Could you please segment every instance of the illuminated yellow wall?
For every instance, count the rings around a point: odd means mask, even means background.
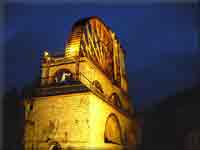
[[[48,137],[60,143],[64,147],[74,146],[75,147],[79,146],[96,147],[104,147],[109,145],[105,145],[104,138],[105,129],[106,121],[110,114],[114,114],[118,118],[122,134],[122,144],[134,144],[136,143],[135,139],[130,139],[127,137],[128,141],[125,141],[124,136],[128,136],[128,132],[135,128],[134,126],[130,126],[133,122],[131,118],[126,117],[124,114],[108,103],[100,98],[99,96],[95,95],[91,92],[87,92],[85,93],[79,93],[63,95],[56,96],[42,97],[34,98],[32,111],[28,115],[26,119],[27,121],[25,137],[25,147],[32,147],[32,143],[34,148],[44,148],[48,149],[48,145],[46,141]],[[51,131],[51,121],[54,127]]]
[[[89,109],[89,93],[62,95],[57,96],[41,97],[35,98],[33,104],[33,111],[29,114],[29,118],[25,118],[34,122],[33,129],[34,129],[34,133],[30,130],[25,133],[25,141],[32,137],[32,134],[35,141],[34,145],[40,148],[44,146],[47,148],[47,141],[48,137],[63,144],[66,143],[87,143],[89,136],[89,114],[90,116]],[[55,126],[51,132],[51,126],[49,121],[52,121]],[[26,127],[30,128],[31,124]],[[53,132],[55,129],[55,135]]]

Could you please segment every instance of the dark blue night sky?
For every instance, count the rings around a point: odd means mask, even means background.
[[[83,17],[94,16],[98,16],[102,18],[106,24],[110,26],[112,30],[116,33],[127,53],[127,65],[130,94],[138,110],[157,102],[162,97],[173,94],[177,91],[181,90],[185,88],[189,88],[200,82],[200,52],[198,42],[198,35],[200,24],[199,20],[200,16],[199,9],[197,4],[169,4],[125,5],[103,5],[69,4],[47,5],[33,5],[8,3],[6,8],[5,19],[6,30],[5,43],[5,88],[17,87],[20,88],[25,84],[31,82],[35,77],[39,75],[40,58],[44,49],[48,49],[51,52],[64,52],[64,44],[70,32],[72,24],[79,19]]]

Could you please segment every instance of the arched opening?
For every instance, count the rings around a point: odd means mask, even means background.
[[[122,107],[122,106],[119,96],[115,93],[113,93],[110,97],[109,99],[112,104],[120,108]]]
[[[98,83],[100,82],[96,80],[92,82],[92,84],[99,92],[104,93],[103,90],[103,89],[100,83]]]
[[[104,138],[104,142],[107,143],[117,144],[121,145],[122,143],[121,129],[120,124],[118,119],[114,114],[110,114],[107,119],[105,127]]]
[[[53,78],[54,82],[52,83],[59,85],[68,84],[72,84],[76,81],[75,80],[72,73],[67,69],[61,69],[59,70],[55,73],[55,74]]]
[[[49,150],[61,150],[62,148],[60,144],[56,141],[53,141],[49,143]]]

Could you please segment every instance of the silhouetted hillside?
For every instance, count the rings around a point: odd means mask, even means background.
[[[200,113],[200,86],[196,86],[196,87],[179,92],[172,96],[169,96],[161,100],[161,103],[144,112],[143,115],[144,120],[143,137],[143,142],[142,149],[166,150],[178,150],[176,149],[184,150],[185,146],[185,140],[187,135],[192,131],[196,129],[200,129],[200,120],[197,118]]]
[[[10,90],[4,94],[3,99],[3,150],[22,150],[21,144],[22,140],[23,130],[23,120],[22,118],[23,116],[22,111],[23,113],[23,108],[20,100],[21,98],[19,92],[16,90],[18,89],[12,89]]]

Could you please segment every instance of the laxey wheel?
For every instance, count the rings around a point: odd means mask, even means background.
[[[70,53],[70,51],[78,51],[78,55],[82,57],[86,57],[93,61],[93,63],[100,67],[100,68],[109,78],[113,78],[113,71],[113,44],[112,33],[111,31],[99,18],[95,17],[90,17],[92,18],[87,18],[79,21],[74,24],[71,35],[67,43],[66,50],[66,54]]]

